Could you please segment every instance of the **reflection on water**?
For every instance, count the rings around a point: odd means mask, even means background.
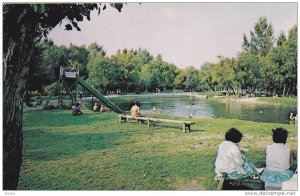
[[[253,121],[260,122],[285,123],[289,123],[289,113],[291,112],[296,113],[296,107],[283,107],[273,106],[261,104],[248,104],[237,102],[232,102],[222,103],[209,99],[199,99],[194,97],[178,96],[135,96],[129,97],[122,97],[112,98],[112,101],[122,109],[128,111],[130,110],[132,102],[136,100],[140,103],[140,107],[143,114],[153,113],[153,109],[155,106],[156,111],[163,114],[167,114],[187,117],[191,116],[195,118],[209,118],[213,117],[222,118],[229,118]]]

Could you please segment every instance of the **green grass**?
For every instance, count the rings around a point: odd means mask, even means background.
[[[264,151],[266,144],[271,143],[271,128],[282,127],[287,128],[290,134],[288,141],[291,148],[295,150],[297,146],[295,126],[286,124],[260,123],[231,119],[191,119],[197,123],[192,126],[192,133],[183,133],[180,124],[161,123],[149,129],[146,125],[131,123],[118,123],[117,115],[112,113],[96,113],[85,111],[84,116],[72,116],[68,110],[53,110],[51,111],[31,111],[24,114],[23,130],[24,134],[23,161],[18,189],[23,190],[171,190],[182,189],[215,190],[218,184],[214,180],[214,164],[218,146],[223,140],[225,132],[232,127],[239,129],[244,135],[241,146],[249,148],[247,155],[248,159],[259,165],[264,164]],[[178,119],[186,119],[179,117],[173,117],[165,115],[156,115],[154,117]]]
[[[270,97],[259,97],[258,99],[259,101],[263,101],[268,103],[282,106],[297,106],[297,98],[287,97],[280,97],[276,98]]]

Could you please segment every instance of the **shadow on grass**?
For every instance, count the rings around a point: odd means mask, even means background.
[[[207,132],[207,130],[195,129],[191,129],[190,133],[191,132]]]
[[[37,160],[57,160],[69,157],[73,157],[86,152],[91,151],[95,151],[114,148],[126,142],[131,134],[127,132],[114,132],[110,133],[88,134],[70,134],[47,132],[38,129],[27,131],[27,133],[24,136],[25,139],[24,144],[24,156],[26,159]],[[35,134],[31,134],[32,131]]]
[[[177,130],[183,132],[183,129],[182,124],[179,124],[175,125],[177,124],[172,125],[162,124],[156,124],[155,127],[151,126],[150,129],[151,131],[151,129],[155,129],[157,127],[167,128],[174,129],[179,129]],[[191,126],[191,131],[189,132],[207,132],[207,130],[195,129],[194,130],[193,126]],[[160,130],[159,128],[158,130]]]
[[[132,181],[136,181],[139,182],[134,189],[139,190],[143,189],[156,190],[170,190],[177,189],[183,181],[185,182],[192,181],[196,179],[200,179],[201,184],[205,184],[205,188],[206,187],[213,183],[214,168],[215,154],[210,152],[203,152],[202,154],[191,152],[193,153],[188,153],[184,152],[180,153],[176,152],[162,155],[158,155],[158,156],[154,154],[149,156],[142,155],[137,158],[133,159],[127,159],[127,161],[123,161],[121,167],[126,171],[128,176],[130,176]],[[197,188],[200,189],[200,186]]]
[[[101,115],[101,113],[84,113],[84,115],[78,116],[73,116],[69,110],[42,110],[40,111],[31,111],[27,113],[24,114],[23,119],[24,117],[24,122],[23,127],[40,126],[58,126],[79,125],[83,125],[90,124],[101,121],[101,122],[111,120],[113,114],[109,115]]]

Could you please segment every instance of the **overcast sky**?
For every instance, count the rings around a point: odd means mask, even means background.
[[[98,16],[96,12],[92,14],[91,21],[86,21],[79,23],[82,32],[64,30],[64,25],[58,25],[49,35],[55,44],[69,46],[70,43],[77,45],[88,45],[93,42],[96,42],[103,46],[109,56],[116,53],[118,49],[126,48],[131,49],[145,48],[153,55],[161,54],[164,60],[168,62],[173,63],[179,67],[183,67],[191,65],[198,67],[205,62],[217,62],[217,56],[234,57],[241,51],[242,38],[244,33],[249,37],[250,30],[253,30],[254,24],[258,21],[259,17],[266,16],[268,21],[272,23],[275,37],[278,37],[280,31],[287,33],[290,28],[297,23],[297,3],[142,3],[142,5],[135,3],[128,3],[123,8],[121,13],[114,9],[108,8]]]

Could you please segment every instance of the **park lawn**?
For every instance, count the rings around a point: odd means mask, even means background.
[[[263,102],[275,105],[284,106],[298,107],[297,106],[297,98],[287,97],[280,97],[276,98],[270,97],[258,97],[259,102],[260,101],[264,101]]]
[[[296,151],[297,146],[296,129],[294,125],[269,123],[261,123],[232,119],[192,119],[196,124],[192,126],[192,132],[183,134],[181,124],[162,123],[155,127],[149,128],[145,125],[133,123],[118,123],[117,113],[96,113],[88,111],[82,116],[72,116],[68,110],[52,110],[50,111],[31,111],[24,113],[23,132],[24,132],[23,161],[18,189],[23,190],[216,190],[217,184],[214,180],[214,164],[218,146],[223,140],[225,132],[232,127],[239,129],[245,136],[239,146],[250,148],[247,154],[248,159],[261,167],[264,163],[264,150],[266,145],[271,142],[271,128],[285,127],[290,133],[288,141],[290,147]],[[177,119],[186,119],[182,118],[156,114],[155,117]]]

